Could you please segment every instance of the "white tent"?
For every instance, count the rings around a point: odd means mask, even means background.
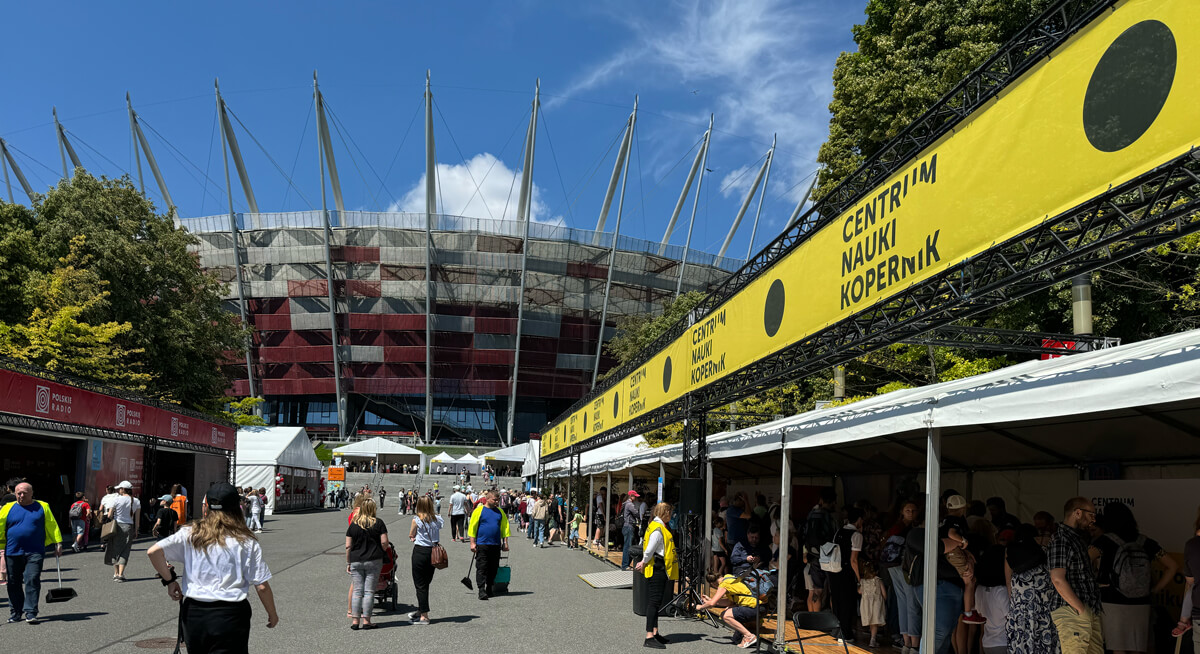
[[[320,505],[319,482],[322,465],[316,456],[304,427],[266,427],[250,426],[240,428],[237,433],[235,484],[239,487],[267,488],[266,514],[271,515],[277,510],[288,510]],[[282,494],[276,498],[276,474],[283,474],[285,480]]]
[[[452,468],[455,461],[454,457],[453,457],[444,451],[429,459],[429,474],[436,474],[438,464],[446,466],[446,474],[450,474],[450,468]]]
[[[336,448],[333,452],[335,456],[369,458],[386,457],[420,457],[422,453],[418,450],[381,437],[375,437],[367,440]],[[403,461],[411,464],[413,460]]]
[[[471,474],[479,474],[481,471],[482,461],[468,453],[454,462],[456,472],[462,472],[464,468]]]
[[[497,464],[502,465],[525,462],[530,445],[528,442],[519,444],[489,452],[481,456],[482,460],[493,465]]]

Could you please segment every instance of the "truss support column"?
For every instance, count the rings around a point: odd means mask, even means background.
[[[765,197],[769,183],[769,178],[776,146],[777,137],[773,137],[773,143],[767,155],[767,160],[765,164],[765,171],[759,201],[757,208],[747,252],[746,260],[750,259],[754,251],[754,245],[762,209],[765,202]]]
[[[791,452],[786,449],[781,449],[782,456],[780,502],[780,520],[778,531],[781,555],[779,559],[778,570],[778,579],[782,580],[777,586],[777,599],[776,606],[781,607],[777,616],[774,649],[781,652],[787,652],[785,630],[788,617],[786,613],[787,601],[788,558],[786,554],[790,537],[788,526],[791,506]]]
[[[925,510],[927,516],[937,516],[940,509],[941,443],[940,429],[929,425],[927,432],[926,455],[926,505]],[[923,634],[929,636],[935,633],[937,596],[937,565],[929,565],[924,568],[923,581]],[[925,530],[923,548],[925,552],[939,551],[937,533],[937,529],[928,523]]]
[[[144,180],[141,162],[141,155],[137,141],[137,133],[134,112],[132,108],[130,95],[128,91],[126,94],[127,110],[130,127],[131,137],[136,164],[138,179],[139,191],[145,196]]]
[[[718,253],[718,257],[724,257],[728,248],[732,241],[741,222],[761,183],[770,163],[771,151],[768,150],[767,159],[760,168],[751,186],[732,223],[729,231]]]
[[[518,220],[523,221],[523,235],[519,287],[516,331],[513,368],[507,419],[507,446],[511,447],[513,443],[519,375],[519,369],[527,272],[533,182],[532,178],[533,170],[537,120],[540,106],[540,78],[536,83],[530,123],[527,131],[523,161],[522,179],[518,209]]]
[[[313,84],[318,134],[318,157],[319,161],[324,238],[325,272],[327,284],[327,297],[329,305],[330,329],[332,344],[333,368],[338,434],[338,441],[346,443],[346,406],[342,384],[341,356],[336,314],[337,310],[331,247],[333,235],[329,211],[327,206],[325,152],[320,134],[327,131],[316,71],[313,73]]]
[[[242,272],[242,250],[240,242],[240,232],[233,205],[229,167],[229,155],[226,147],[226,121],[221,121],[221,128],[223,145],[222,152],[224,175],[227,194],[229,222],[235,258],[234,264],[235,279],[240,317],[244,329],[251,330],[251,325],[249,319]],[[248,332],[245,336],[244,345],[249,397],[257,397],[253,361],[253,334]],[[223,102],[220,95],[219,86],[214,81],[218,111],[222,112]],[[137,126],[130,106],[130,114],[131,124]]]
[[[1093,335],[1092,308],[1092,286],[1090,274],[1082,274],[1072,278],[1072,300],[1073,334],[1078,335]]]
[[[711,113],[709,127],[704,136],[702,147],[703,153],[699,176],[693,201],[693,206],[689,223],[687,236],[680,264],[680,271],[675,292],[675,299],[681,294],[682,286],[685,275],[688,255],[689,255],[699,198],[707,163],[707,156],[713,127],[714,117]]]
[[[595,506],[595,491],[594,484],[595,482],[594,475],[589,474],[589,489],[588,502],[592,505],[591,514],[594,524],[589,523],[589,530],[592,532],[593,540],[596,532],[600,530],[601,517],[597,513]]]
[[[602,237],[608,213],[611,207],[612,200],[615,194],[621,172],[625,168],[632,140],[632,118],[627,124],[617,156],[614,167],[598,219],[593,241],[593,245],[599,245]],[[635,98],[635,108],[637,103]]]
[[[707,130],[701,140],[701,147],[697,152],[669,221],[658,251],[659,256],[663,256],[668,245],[678,218],[685,203],[693,182],[702,163],[708,136]]]
[[[609,262],[597,342],[591,386],[594,388],[597,381],[606,325],[608,308],[614,269],[616,264],[616,252],[619,239],[625,193],[629,166],[625,165],[622,172],[620,196],[619,197],[615,227],[610,250]],[[635,95],[635,102],[626,133],[626,151],[636,126],[638,101]]]
[[[426,443],[432,443],[433,407],[433,395],[432,326],[434,314],[432,264],[433,249],[432,238],[432,224],[436,210],[436,161],[433,125],[433,112],[430,73],[427,69],[425,96],[425,152],[426,174],[425,189],[426,211],[425,231],[426,239],[426,333],[425,346],[426,374],[425,413],[425,431],[424,438]]]
[[[127,92],[127,104],[133,136],[136,142],[134,146],[135,154],[137,154],[139,144],[158,186],[168,213],[175,209],[173,201],[153,153],[137,118],[137,114],[132,108],[129,95]],[[139,155],[138,164],[139,184],[144,195],[144,185],[142,181],[142,171]]]
[[[32,188],[10,152],[4,140],[0,137],[0,154],[2,154],[4,159],[12,169],[19,182],[30,201],[32,202],[34,198],[34,193]],[[12,198],[11,188],[9,188],[9,192],[10,202]],[[6,169],[6,185],[7,183],[7,171]]]

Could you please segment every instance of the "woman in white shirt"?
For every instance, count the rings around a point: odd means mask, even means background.
[[[409,537],[414,545],[411,560],[412,577],[417,596],[418,610],[409,614],[410,620],[417,625],[429,625],[429,587],[435,572],[431,559],[433,548],[440,541],[440,530],[444,524],[442,516],[434,514],[434,505],[432,499],[427,495],[419,498],[416,503],[415,514],[410,530]]]
[[[658,615],[670,580],[679,580],[679,570],[673,537],[667,526],[671,519],[672,509],[670,504],[664,502],[656,505],[652,510],[653,519],[647,528],[643,548],[643,558],[635,567],[636,572],[644,574],[647,580],[645,613],[646,621],[646,633],[644,647],[662,649],[669,642],[667,638],[658,633]]]
[[[106,517],[115,522],[112,537],[105,550],[105,565],[113,565],[113,581],[126,582],[125,571],[133,542],[137,535],[140,527],[141,507],[140,501],[132,495],[132,484],[126,480],[117,485],[118,495],[110,500]]]
[[[229,483],[218,483],[209,488],[204,501],[202,518],[179,529],[176,533],[152,546],[146,553],[173,600],[182,601],[179,630],[190,654],[206,654],[212,652],[247,652],[252,612],[248,599],[249,588],[253,585],[268,615],[267,628],[274,628],[279,622],[269,582],[272,574],[263,559],[260,545],[245,524],[237,490]],[[180,578],[167,559],[183,563],[184,575]]]
[[[249,496],[250,516],[249,527],[255,534],[262,533],[263,499],[256,490],[252,489]]]

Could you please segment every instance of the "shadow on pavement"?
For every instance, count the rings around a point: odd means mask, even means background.
[[[461,616],[456,616],[440,617],[435,619],[431,619],[431,624],[446,623],[465,623],[478,618],[480,616],[472,615],[463,615]]]
[[[56,614],[55,615],[41,616],[44,621],[51,622],[59,622],[57,621],[71,622],[89,620],[94,617],[99,616],[108,615],[108,612],[80,612],[76,613]]]

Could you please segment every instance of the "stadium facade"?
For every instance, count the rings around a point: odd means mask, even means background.
[[[318,433],[336,430],[335,369],[339,372],[351,437],[362,431],[424,432],[427,347],[432,361],[433,437],[439,442],[504,441],[516,353],[517,315],[523,314],[514,434],[516,442],[525,440],[590,390],[614,234],[532,222],[525,253],[523,222],[434,215],[427,249],[426,214],[330,211],[336,331],[331,328],[325,268],[326,249],[322,211],[286,213],[236,214],[247,319],[254,330],[251,364],[271,424],[301,424]],[[661,312],[664,303],[676,294],[684,248],[619,236],[605,322],[606,341],[620,316]],[[200,264],[233,283],[237,258],[229,216],[182,219],[180,223],[200,239]],[[707,291],[740,265],[741,261],[689,250],[681,289]],[[237,396],[251,393],[245,365],[229,365]],[[230,284],[227,297],[231,311],[240,310],[236,284]],[[337,332],[340,366],[334,368],[332,333]],[[520,293],[523,260],[527,270],[524,294]],[[614,363],[602,356],[601,373]],[[433,282],[426,284],[427,259]]]

